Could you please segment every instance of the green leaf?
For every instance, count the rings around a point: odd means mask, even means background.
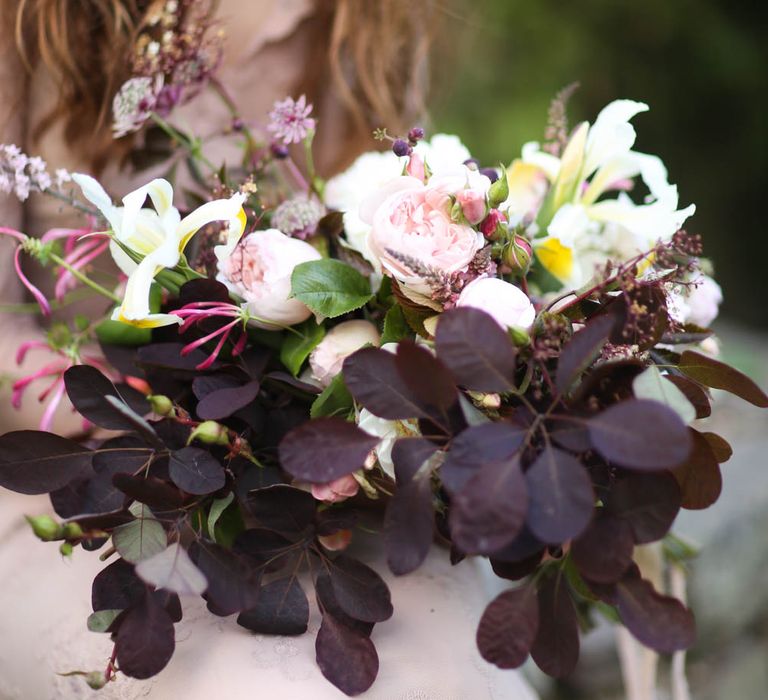
[[[759,407],[768,407],[768,397],[755,382],[739,371],[710,357],[692,351],[686,350],[680,358],[679,369],[687,376],[711,388],[720,389],[727,391]]]
[[[113,543],[119,554],[127,561],[134,564],[144,560],[166,549],[167,543],[167,536],[162,524],[144,507],[141,515],[135,520],[115,528],[112,535]]]
[[[685,424],[690,424],[696,417],[696,409],[681,390],[673,383],[665,378],[656,366],[652,365],[645,370],[633,380],[633,392],[636,398],[654,400],[666,405],[678,414]]]
[[[292,331],[287,332],[280,353],[280,360],[294,376],[298,374],[304,362],[314,348],[318,345],[325,335],[325,328],[311,318],[300,325],[293,327]]]
[[[387,312],[384,319],[384,324],[381,345],[394,342],[398,342],[411,336],[412,332],[404,314],[403,309],[399,304],[394,304]]]
[[[114,621],[123,611],[122,609],[105,609],[94,612],[88,616],[87,623],[87,627],[90,632],[103,633],[107,631]]]
[[[373,297],[368,279],[349,265],[333,259],[323,259],[302,263],[294,269],[291,280],[292,286],[292,296],[297,298],[305,304],[315,313],[324,317],[333,318],[361,307]]]
[[[211,504],[208,516],[207,525],[210,537],[215,541],[217,541],[215,531],[216,524],[227,507],[231,504],[234,499],[234,493],[230,492],[228,495],[222,498],[216,499]]]
[[[327,417],[334,416],[343,416],[351,410],[353,406],[353,399],[343,380],[343,376],[340,372],[315,400],[312,405],[310,411],[311,418]]]

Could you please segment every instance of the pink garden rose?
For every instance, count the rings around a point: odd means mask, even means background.
[[[456,194],[456,199],[462,208],[462,212],[467,221],[472,225],[477,225],[486,217],[487,203],[486,195],[481,191],[470,189],[464,189]]]
[[[292,272],[298,264],[314,260],[320,260],[321,256],[316,249],[306,242],[287,236],[276,229],[252,232],[233,252],[229,257],[219,262],[219,274],[216,278],[245,300],[248,312],[256,317],[255,324],[268,330],[275,330],[302,322],[311,316],[311,311],[298,299],[290,298]]]
[[[356,495],[359,489],[359,484],[353,475],[349,474],[327,483],[323,484],[313,484],[311,488],[313,497],[318,500],[330,503],[334,503],[339,502]]]
[[[363,320],[350,320],[342,323],[332,328],[310,354],[309,361],[313,378],[325,388],[341,370],[344,359],[360,348],[368,344],[378,346],[380,338],[377,328],[370,322]]]
[[[503,327],[518,327],[526,329],[531,327],[535,318],[535,310],[530,300],[523,291],[514,285],[497,278],[477,278],[466,286],[462,291],[457,302],[457,307],[472,307],[484,311],[490,315]]]
[[[426,185],[418,179],[408,176],[402,176],[390,181],[366,199],[361,206],[361,218],[372,226],[368,239],[369,248],[385,271],[420,294],[429,295],[430,288],[421,276],[398,258],[403,255],[423,265],[449,274],[465,270],[483,243],[483,236],[469,226],[455,222],[451,217],[451,196],[462,189],[462,181],[454,176],[433,178]]]

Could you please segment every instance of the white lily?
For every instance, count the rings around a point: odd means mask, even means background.
[[[544,152],[536,142],[527,143],[523,148],[521,162],[533,168],[510,168],[511,189],[523,189],[527,183],[513,181],[516,174],[529,178],[544,176],[552,185],[539,213],[538,224],[546,229],[547,236],[536,240],[537,255],[543,266],[562,282],[574,286],[582,284],[590,274],[589,265],[619,254],[628,257],[649,248],[658,240],[668,240],[695,211],[694,204],[679,211],[677,187],[669,183],[666,169],[659,157],[631,150],[636,138],[635,128],[628,122],[637,114],[649,110],[646,104],[629,100],[617,100],[603,108],[592,127],[585,121],[575,129],[561,157]],[[597,201],[610,187],[640,175],[650,192],[644,204],[637,205],[623,193],[616,199]]]
[[[201,206],[182,219],[178,210],[173,205],[173,187],[165,179],[156,179],[126,195],[122,207],[115,206],[101,185],[93,178],[87,175],[75,173],[72,178],[80,187],[86,199],[96,206],[109,223],[114,236],[109,249],[117,265],[128,277],[123,303],[114,311],[112,318],[131,325],[148,328],[183,322],[181,318],[173,314],[150,314],[149,297],[152,280],[164,268],[172,268],[177,265],[188,242],[201,227],[216,221],[227,221],[228,225],[225,243],[214,248],[217,259],[222,260],[229,256],[236,246],[245,228],[246,216],[242,206],[246,195],[238,193],[227,199],[214,200]],[[144,257],[138,264],[119,246],[119,243]],[[142,207],[148,195],[155,209]]]

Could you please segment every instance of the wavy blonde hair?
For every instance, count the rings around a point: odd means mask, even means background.
[[[393,129],[406,129],[413,119],[423,116],[423,103],[428,83],[427,60],[437,13],[434,0],[317,0],[312,25],[314,54],[306,65],[304,87],[310,98],[318,99],[323,90],[333,86],[357,135],[369,134],[372,127],[386,125]],[[127,60],[155,0],[18,0],[6,6],[12,10],[18,49],[29,71],[41,62],[53,76],[59,90],[57,106],[32,129],[36,137],[61,120],[66,138],[87,148],[96,169],[122,147],[110,139],[111,100],[127,77]]]

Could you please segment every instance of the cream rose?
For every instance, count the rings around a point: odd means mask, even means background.
[[[469,226],[455,222],[451,217],[451,190],[457,181],[452,176],[425,184],[416,178],[403,176],[389,182],[365,200],[360,210],[361,218],[372,225],[368,240],[369,248],[384,270],[419,294],[430,296],[430,287],[413,266],[420,264],[448,274],[465,270],[483,243],[483,236]]]
[[[342,323],[332,328],[310,354],[309,360],[312,376],[321,386],[326,387],[341,370],[344,359],[357,350],[368,344],[378,346],[380,338],[377,328],[370,322],[363,320],[350,320]]]
[[[530,300],[523,291],[514,285],[497,278],[477,278],[469,283],[462,291],[457,302],[457,307],[472,307],[484,311],[490,315],[503,327],[518,327],[527,329],[531,327],[535,318],[535,310]]]
[[[289,298],[291,291],[291,275],[295,267],[301,263],[320,259],[321,255],[308,243],[287,236],[276,229],[252,232],[231,255],[218,263],[219,272],[217,279],[245,300],[247,311],[255,317],[254,324],[268,330],[275,330],[302,322],[311,316],[311,311],[299,299]]]

